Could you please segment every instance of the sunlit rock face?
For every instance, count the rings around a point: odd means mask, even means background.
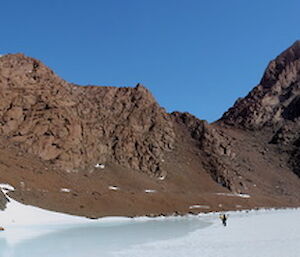
[[[232,108],[231,108],[223,115],[222,120],[228,124],[251,129],[257,129],[266,126],[279,126],[289,121],[295,121],[299,119],[300,115],[299,107],[300,105],[300,41],[296,41],[293,45],[281,54],[269,64],[259,85],[254,88],[246,97],[238,100]]]
[[[77,171],[89,168],[96,163],[115,162],[121,165],[155,175],[159,176],[162,171],[160,165],[165,151],[169,151],[173,148],[174,134],[171,120],[165,112],[157,103],[149,91],[141,85],[131,88],[102,87],[88,86],[83,87],[68,83],[57,76],[47,67],[38,61],[20,54],[3,56],[0,61],[0,132],[21,147],[25,151],[36,155],[45,161],[49,161],[66,170]]]

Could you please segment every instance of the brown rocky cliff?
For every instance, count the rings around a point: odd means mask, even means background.
[[[75,172],[81,170],[92,169],[96,163],[106,164],[110,162],[116,162],[121,165],[145,172],[159,177],[163,172],[160,166],[164,151],[172,150],[174,138],[171,120],[162,108],[158,106],[150,92],[141,85],[131,88],[97,87],[93,86],[81,87],[64,81],[54,74],[51,70],[35,59],[29,58],[21,54],[7,55],[0,58],[0,85],[1,89],[0,122],[0,128],[1,134],[20,146],[23,151],[37,155],[43,160],[47,161],[68,172]]]
[[[254,88],[246,97],[236,102],[236,104],[225,113],[219,122],[243,129],[252,130],[259,134],[265,134],[264,139],[266,143],[273,144],[277,146],[278,153],[287,153],[289,157],[288,163],[299,177],[300,175],[300,164],[299,160],[300,154],[299,146],[300,138],[300,41],[296,41],[294,44],[282,53],[269,64],[259,85]]]

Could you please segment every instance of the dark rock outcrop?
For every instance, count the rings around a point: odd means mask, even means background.
[[[0,210],[5,210],[7,202],[8,202],[8,200],[5,195],[0,188]]]

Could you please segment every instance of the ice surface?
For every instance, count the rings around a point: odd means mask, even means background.
[[[26,240],[19,241],[14,244],[8,244],[5,240],[5,238],[1,241],[2,234],[0,234],[0,257],[2,251],[2,256],[17,257],[35,257],[46,256],[65,257],[69,256],[76,257],[95,257],[118,256],[119,252],[132,246],[146,243],[163,241],[181,237],[206,225],[198,219],[185,217],[187,218],[176,219],[140,220],[128,219],[121,222],[104,222],[100,221],[96,224],[77,225],[69,226],[64,225],[56,228],[56,230],[33,237]],[[45,230],[45,226],[34,229]]]
[[[0,257],[44,257],[48,256],[63,257],[99,257],[117,256],[130,257],[140,256],[173,257],[198,256],[205,257],[300,257],[299,235],[300,227],[299,221],[300,211],[300,210],[258,211],[229,213],[228,226],[224,228],[216,214],[193,216],[162,218],[137,218],[133,219],[125,218],[105,218],[89,224],[69,224],[14,227],[0,233]],[[31,235],[12,243],[7,240],[7,232],[16,236],[20,232]],[[31,231],[37,232],[34,236]]]
[[[300,216],[300,209],[296,210],[286,210],[258,211],[230,213],[227,227],[222,226],[217,214],[202,215],[202,217],[214,222],[212,226],[207,227],[203,229],[198,229],[182,237],[167,240],[136,245],[118,252],[116,256],[137,257],[135,256],[152,257],[179,257],[190,256],[213,257],[300,257],[300,224],[299,220]]]

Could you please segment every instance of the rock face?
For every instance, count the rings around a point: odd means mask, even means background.
[[[69,172],[75,172],[92,168],[95,164],[100,163],[116,162],[121,165],[145,172],[158,177],[162,172],[160,163],[163,158],[163,152],[173,149],[174,135],[171,120],[161,107],[157,104],[149,91],[141,85],[131,88],[98,87],[92,86],[82,87],[65,82],[55,75],[52,71],[37,60],[18,54],[16,55],[7,55],[0,58],[0,85],[1,91],[0,96],[1,100],[0,107],[0,133],[19,145],[23,151],[36,155],[44,161],[48,161]]]
[[[299,150],[300,134],[300,41],[296,41],[293,45],[281,54],[274,60],[270,62],[259,85],[252,90],[245,98],[241,99],[231,108],[224,114],[221,120],[227,124],[246,129],[257,131],[267,134],[271,143],[277,145],[280,150],[288,152],[290,157],[289,162],[292,166],[294,171],[300,176],[299,160],[300,154]]]
[[[6,207],[6,205],[8,201],[5,195],[2,191],[1,189],[0,192],[0,210],[4,210]]]
[[[172,114],[176,122],[181,124],[186,127],[191,137],[196,140],[198,147],[201,151],[204,158],[203,163],[206,168],[212,177],[216,182],[229,189],[233,189],[233,186],[231,182],[230,175],[231,171],[228,167],[228,163],[232,162],[235,156],[235,154],[232,149],[232,140],[227,136],[222,133],[222,131],[209,125],[206,121],[197,119],[196,117],[188,113],[183,113],[175,112]]]
[[[300,42],[298,41],[269,64],[261,81],[245,98],[240,99],[217,122],[210,124],[188,113],[175,112],[170,114],[160,107],[148,90],[140,84],[133,88],[126,87],[80,86],[66,82],[38,60],[19,54],[4,55],[0,59],[0,183],[11,183],[16,189],[10,196],[22,202],[53,210],[91,217],[111,215],[151,215],[194,212],[200,212],[204,210],[191,210],[191,206],[206,206],[205,211],[219,211],[245,208],[295,206],[300,206]],[[0,209],[5,207],[6,201],[0,193]]]

